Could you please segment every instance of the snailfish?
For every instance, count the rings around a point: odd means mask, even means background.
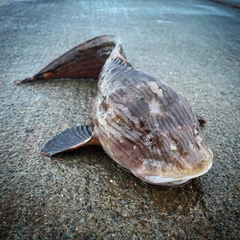
[[[21,80],[13,81],[17,84],[42,80],[65,78],[89,78],[98,80],[97,92],[89,111],[89,125],[75,126],[67,129],[53,137],[41,148],[41,154],[52,157],[88,145],[100,145],[110,157],[120,165],[129,170],[137,177],[146,182],[151,184],[171,186],[179,185],[206,173],[212,166],[213,153],[203,138],[200,127],[203,118],[197,118],[186,99],[182,94],[174,90],[168,83],[145,72],[135,69],[127,60],[122,48],[121,38],[113,35],[104,35],[89,40],[75,47],[52,62],[32,77]]]

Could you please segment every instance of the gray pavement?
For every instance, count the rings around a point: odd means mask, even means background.
[[[0,239],[202,239],[238,239],[240,235],[239,226],[239,145],[240,111],[239,107],[240,83],[240,14],[239,9],[214,1],[200,0],[172,1],[110,0],[88,1],[69,0],[63,1],[0,1],[0,142]],[[182,187],[174,188],[146,185],[130,173],[120,168],[99,147],[89,147],[70,154],[51,159],[39,155],[40,148],[52,135],[70,126],[88,123],[88,109],[97,84],[91,81],[56,81],[15,86],[11,80],[21,79],[33,74],[67,50],[88,39],[103,34],[115,34],[122,37],[124,48],[129,61],[136,67],[168,81],[170,85],[185,95],[196,113],[206,117],[207,123],[203,133],[214,153],[214,161],[212,169],[205,175],[194,180]]]

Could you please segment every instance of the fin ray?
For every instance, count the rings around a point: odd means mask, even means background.
[[[90,125],[86,125],[84,126],[77,126],[70,128],[67,129],[62,132],[59,133],[50,139],[42,148],[40,153],[47,156],[55,156],[63,153],[69,151],[76,149],[80,147],[86,146],[91,144],[91,140],[93,140],[92,129]],[[95,143],[98,141],[94,140],[93,142]]]
[[[36,74],[34,76],[30,77],[20,80],[12,81],[17,85],[23,83],[32,82],[34,81],[67,78],[89,78],[97,80],[100,73],[105,63],[109,56],[114,54],[115,58],[119,57],[122,59],[126,59],[125,55],[123,51],[120,38],[116,36],[112,35],[104,35],[89,40],[71,49],[50,63]]]

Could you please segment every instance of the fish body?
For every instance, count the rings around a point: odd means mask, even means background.
[[[92,39],[74,48],[50,64],[33,77],[16,82],[16,84],[37,80],[68,77],[73,78],[93,78],[98,79],[97,93],[92,103],[89,114],[90,125],[71,128],[59,133],[47,142],[41,151],[43,155],[52,156],[81,147],[88,145],[100,145],[110,157],[123,167],[128,169],[136,176],[145,182],[152,184],[171,186],[182,184],[205,173],[211,168],[213,155],[211,150],[205,142],[202,135],[199,122],[186,99],[183,95],[170,87],[168,83],[142,71],[136,69],[127,61],[121,45],[121,39],[115,36],[107,35]]]

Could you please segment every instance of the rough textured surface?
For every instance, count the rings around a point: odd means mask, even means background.
[[[240,29],[240,10],[216,2],[195,0],[183,1],[86,1],[42,1],[1,1],[0,10],[0,70],[0,125],[1,129],[0,174],[0,239],[175,239],[237,239],[239,235],[239,125],[240,113],[239,109],[240,49],[239,35]],[[77,124],[88,124],[87,112],[97,83],[86,81],[58,81],[17,86],[12,85],[12,80],[21,79],[33,74],[52,60],[72,47],[83,41],[101,34],[115,34],[122,37],[126,54],[129,60],[134,66],[165,79],[176,89],[182,92],[189,100],[195,112],[206,117],[208,121],[204,131],[205,137],[214,152],[213,168],[205,175],[179,188],[168,188],[146,185],[131,174],[118,167],[99,147],[89,147],[68,155],[52,159],[41,156],[38,152],[45,141],[55,133]]]

